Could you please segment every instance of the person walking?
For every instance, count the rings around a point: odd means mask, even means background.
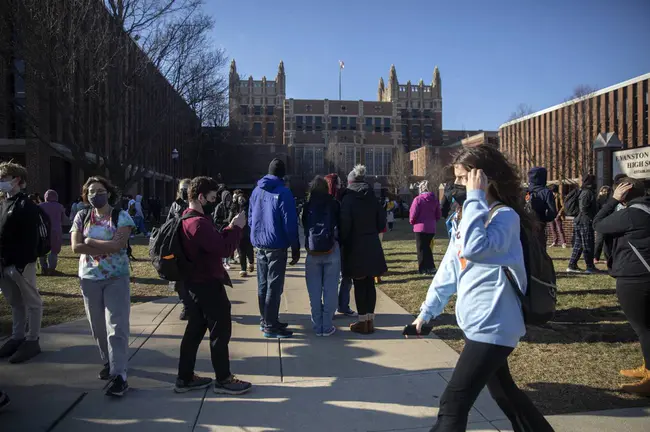
[[[284,286],[287,258],[287,249],[291,248],[291,265],[295,265],[300,260],[300,247],[296,206],[292,193],[285,185],[284,178],[286,171],[284,162],[276,158],[270,162],[268,174],[258,181],[257,186],[251,195],[248,220],[251,228],[251,241],[257,252],[258,298],[262,329],[266,338],[287,338],[292,336],[293,332],[287,329],[287,324],[279,322],[279,309]]]
[[[62,244],[62,227],[64,223],[68,223],[68,219],[65,213],[65,207],[58,202],[58,195],[56,191],[52,190],[47,190],[44,196],[46,202],[39,204],[40,208],[46,213],[50,220],[50,251],[48,255],[39,258],[41,267],[42,274],[51,276],[55,274],[58,260],[58,256],[61,250]]]
[[[21,190],[26,187],[28,171],[22,166],[11,162],[1,162],[0,167],[0,191],[4,192],[6,198],[0,205],[0,286],[0,290],[11,307],[12,317],[12,331],[11,336],[0,349],[0,358],[9,358],[9,363],[20,363],[30,360],[41,352],[39,341],[43,311],[43,302],[37,286],[36,271],[37,252],[39,240],[39,230],[41,223],[39,208]],[[28,325],[29,331],[25,332]]]
[[[348,277],[343,277],[341,272],[338,291],[338,303],[337,312],[350,317],[356,317],[357,315],[356,311],[352,310],[350,306],[350,294],[352,287],[352,279]],[[340,178],[337,173],[332,173],[325,176],[325,179],[328,185],[328,192],[339,204],[340,209],[340,201],[344,191],[344,188]],[[341,233],[337,233],[338,236]]]
[[[191,181],[189,178],[184,178],[179,183],[177,197],[170,207],[167,219],[168,220],[176,218],[180,219],[189,205],[188,191]],[[169,287],[177,293],[182,304],[181,313],[180,311],[179,319],[184,321],[187,320],[187,308],[184,299],[188,297],[184,292],[184,285],[183,281],[169,281]]]
[[[594,250],[595,244],[593,224],[593,220],[598,211],[598,206],[595,191],[595,176],[591,174],[586,174],[583,179],[578,199],[579,205],[579,214],[574,220],[574,240],[573,249],[567,270],[568,273],[583,273],[578,267],[578,262],[583,253],[586,266],[584,273],[590,274],[595,274],[599,273],[594,264]]]
[[[631,326],[639,338],[643,359],[642,365],[633,369],[621,370],[620,374],[626,377],[639,379],[641,381],[621,386],[622,391],[650,397],[650,226],[650,196],[646,196],[643,180],[628,178],[622,178],[612,197],[607,200],[594,219],[594,229],[605,236],[606,241],[610,243],[611,254],[608,260],[609,275],[616,279],[616,293],[621,307]],[[619,204],[624,206],[623,210],[616,211]]]
[[[528,177],[529,186],[526,195],[526,209],[534,216],[537,226],[535,231],[538,235],[537,237],[540,244],[546,247],[546,225],[554,221],[557,216],[557,209],[553,194],[547,187],[547,170],[543,167],[534,167],[529,170]]]
[[[348,174],[348,186],[343,195],[341,203],[340,230],[340,240],[342,247],[342,266],[343,276],[354,279],[355,299],[358,310],[358,321],[350,325],[350,330],[357,333],[366,334],[374,332],[374,325],[376,298],[376,290],[374,276],[386,273],[387,267],[379,235],[386,225],[386,212],[376,198],[372,188],[365,180],[366,168],[362,165],[358,165]]]
[[[305,266],[305,277],[310,301],[313,329],[318,336],[330,336],[337,330],[332,323],[338,300],[337,291],[341,269],[340,250],[338,244],[338,230],[340,214],[339,204],[328,192],[328,182],[323,178],[317,175],[311,183],[308,195],[308,199],[303,208],[302,218],[307,254]]]
[[[248,277],[249,273],[253,273],[254,269],[254,249],[250,239],[251,230],[248,221],[248,217],[249,203],[248,199],[244,193],[240,191],[237,197],[237,204],[231,209],[230,220],[231,220],[238,214],[243,212],[246,218],[242,238],[237,249],[240,266],[239,277]]]
[[[605,245],[604,236],[601,232],[595,231],[595,244],[594,263],[596,264],[600,262],[603,251]],[[605,185],[600,188],[597,198],[598,210],[602,209],[602,208],[612,195],[612,189],[609,185]],[[609,250],[605,248],[605,254],[606,260],[609,256]]]
[[[229,225],[230,222],[229,217],[230,217],[232,201],[233,201],[231,192],[227,190],[223,190],[221,196],[221,201],[216,206],[213,213],[212,212],[213,221],[216,226],[218,230],[221,230]],[[226,256],[228,257],[223,257],[223,266],[225,270],[230,270],[230,256]]]
[[[432,250],[432,242],[435,236],[437,222],[441,217],[441,209],[439,201],[434,192],[429,192],[428,181],[423,181],[418,188],[420,193],[414,200],[410,209],[409,221],[412,226],[415,234],[418,263],[418,270],[420,274],[433,275],[436,270]]]
[[[211,217],[219,187],[216,181],[208,177],[197,177],[191,180],[188,192],[189,208],[184,211],[180,232],[181,244],[187,258],[192,264],[192,269],[185,278],[183,293],[188,313],[188,321],[181,343],[177,378],[174,391],[178,393],[208,388],[214,380],[204,377],[200,377],[195,374],[195,366],[198,349],[207,331],[209,330],[211,360],[215,375],[213,390],[216,393],[239,395],[248,392],[253,387],[250,383],[238,379],[230,372],[229,345],[232,331],[231,306],[225,286],[233,286],[227,273],[221,264],[223,257],[229,256],[239,243],[246,217],[241,213],[234,218],[231,223],[220,231],[215,226]]]
[[[146,237],[150,237],[150,233],[147,230],[145,223],[145,217],[143,208],[142,203],[143,199],[142,195],[136,195],[135,199],[129,205],[129,211],[130,215],[133,211],[132,219],[134,222],[138,231]],[[130,209],[133,207],[133,210]]]
[[[492,396],[511,422],[515,432],[545,432],[553,430],[525,393],[517,387],[509,371],[508,358],[526,331],[521,305],[515,289],[520,289],[524,295],[527,289],[526,268],[520,234],[521,225],[531,230],[534,223],[524,209],[521,193],[521,180],[514,165],[509,162],[501,152],[488,145],[463,148],[454,158],[455,182],[466,189],[466,199],[458,218],[453,223],[453,231],[448,248],[420,309],[420,313],[413,323],[420,334],[423,325],[440,315],[452,294],[457,293],[455,313],[465,339],[465,345],[451,377],[441,397],[437,420],[431,432],[466,431],[469,411],[485,385]],[[517,283],[517,288],[509,282],[508,272]]]
[[[127,372],[130,325],[130,267],[126,249],[130,234],[135,224],[127,212],[113,206],[118,198],[116,189],[109,180],[99,176],[94,176],[87,179],[82,189],[82,196],[85,202],[91,205],[90,209],[79,212],[76,216],[71,229],[71,246],[74,253],[79,254],[79,277],[86,313],[93,337],[99,348],[101,358],[105,363],[103,368],[99,373],[99,379],[112,381],[105,393],[110,396],[122,397],[128,389]]]
[[[564,208],[558,185],[553,185],[549,188],[553,195],[555,202],[555,206],[557,210],[557,214],[553,221],[550,224],[552,239],[551,247],[555,247],[559,245],[563,248],[567,247],[564,233],[563,222],[565,218],[564,212]]]

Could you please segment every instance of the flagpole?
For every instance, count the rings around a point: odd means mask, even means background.
[[[339,100],[341,100],[341,83],[342,69],[341,65],[339,65]]]

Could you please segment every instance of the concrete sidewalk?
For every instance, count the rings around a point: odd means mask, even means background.
[[[399,333],[413,318],[383,293],[378,293],[377,332],[370,336],[359,336],[346,329],[351,319],[337,317],[338,332],[330,338],[318,338],[313,335],[309,318],[309,304],[304,282],[304,267],[289,267],[282,307],[283,318],[297,331],[293,339],[279,341],[263,339],[260,334],[255,279],[236,279],[229,293],[233,306],[233,337],[230,345],[232,372],[256,385],[252,393],[239,397],[226,397],[206,391],[178,395],[171,391],[176,375],[180,341],[186,324],[177,319],[179,309],[174,297],[132,307],[130,379],[131,391],[121,400],[107,398],[103,393],[104,383],[96,378],[101,365],[86,322],[82,320],[48,328],[42,336],[43,354],[34,361],[23,365],[0,364],[0,386],[11,395],[13,403],[0,417],[0,431],[201,431],[314,431],[428,431],[435,419],[438,403],[458,356],[443,341],[434,338],[405,340]],[[650,430],[650,408],[549,417],[557,431],[619,431],[638,432]],[[483,393],[471,411],[468,431],[510,431],[509,423],[489,395]],[[196,369],[198,374],[212,375],[207,341],[201,346]]]

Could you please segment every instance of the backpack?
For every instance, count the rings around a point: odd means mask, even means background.
[[[152,261],[153,266],[156,270],[160,278],[170,281],[182,281],[191,269],[191,263],[187,258],[183,249],[180,236],[180,230],[183,221],[197,216],[190,214],[180,217],[176,217],[169,219],[159,228],[153,228],[149,243],[149,255]]]
[[[311,203],[302,211],[307,211],[306,220],[306,226],[304,227],[307,232],[307,247],[310,252],[330,253],[333,250],[335,242],[335,225],[331,202],[327,201],[322,205],[314,205]]]
[[[574,217],[578,216],[579,212],[580,212],[579,207],[579,200],[581,189],[578,188],[571,191],[566,197],[564,203],[564,212],[566,216]]]
[[[522,293],[516,280],[508,267],[502,267],[507,278],[521,302],[525,323],[529,325],[540,325],[544,324],[553,318],[556,309],[557,297],[557,291],[556,276],[553,262],[546,250],[545,245],[541,244],[533,232],[522,225],[520,234],[527,278],[527,289],[526,294]],[[493,207],[490,211],[487,226],[496,210],[506,206],[501,204]]]
[[[135,202],[128,206],[128,214],[132,217],[134,217],[136,214],[137,213],[136,209]]]
[[[39,219],[38,232],[38,239],[36,251],[37,257],[41,257],[45,256],[50,253],[51,249],[51,222],[49,217],[45,211],[39,206],[37,206]]]
[[[83,228],[90,220],[91,213],[92,209],[90,208],[86,208],[81,210],[78,214],[80,214],[83,221]],[[117,228],[121,209],[116,207],[112,209],[111,214],[111,221],[113,225]],[[132,248],[129,241],[127,241],[126,251],[128,259],[132,261],[137,261],[132,252]]]

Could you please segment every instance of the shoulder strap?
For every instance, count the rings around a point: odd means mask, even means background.
[[[493,206],[490,210],[488,214],[488,218],[485,224],[486,228],[488,226],[497,210],[498,210],[501,208],[507,207],[506,205],[501,203],[497,203],[497,204]]]
[[[650,214],[650,207],[647,207],[649,206],[642,204],[638,203],[630,206],[630,208],[633,208],[641,210],[649,214]]]
[[[116,207],[112,209],[111,214],[111,218],[113,225],[117,228],[118,226],[119,218],[121,210],[121,209]]]
[[[82,220],[82,228],[85,228],[90,218],[91,212],[91,210],[87,208],[85,208],[78,212],[81,216]]]

